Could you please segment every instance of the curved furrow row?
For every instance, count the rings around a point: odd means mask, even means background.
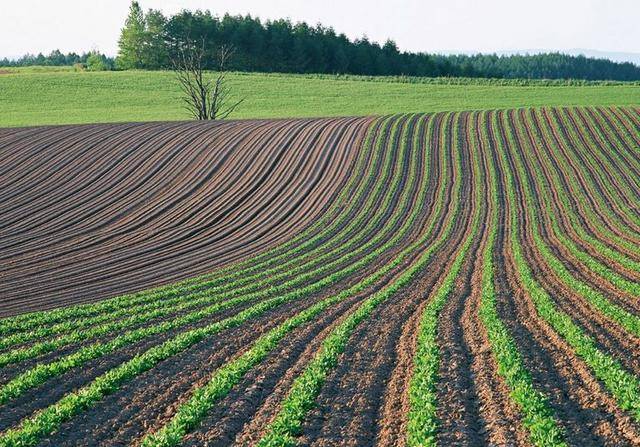
[[[21,446],[374,445],[385,446],[484,445],[584,446],[640,445],[640,198],[639,116],[637,108],[552,108],[360,118],[63,126],[0,131],[0,174],[5,182],[0,207],[0,312],[17,314],[0,319],[0,446]]]
[[[592,159],[597,163],[597,167],[601,168],[598,173],[599,177],[603,179],[603,184],[610,188],[613,193],[618,195],[619,201],[624,202],[626,206],[625,210],[636,222],[639,216],[634,211],[633,204],[638,197],[637,170],[634,160],[627,160],[620,154],[618,149],[612,146],[609,139],[601,130],[585,117],[579,109],[564,108],[558,111],[562,116],[564,121],[570,124]]]
[[[171,238],[171,232],[165,234],[161,233],[154,237],[154,253],[163,256],[163,248],[179,254],[180,243],[188,239],[190,248],[198,248],[196,236],[200,236],[200,231],[198,226],[194,226],[186,224],[181,227],[189,230],[184,235],[175,234]],[[130,243],[116,240],[114,244],[117,248],[119,254],[119,266],[123,265],[131,257],[127,254],[126,245]],[[217,228],[210,223],[206,223],[207,226],[213,228],[202,234],[202,237],[207,237],[207,244],[211,249],[215,249],[215,241],[208,237],[209,231],[217,231],[221,238],[230,234],[222,229]],[[130,242],[135,250],[135,256],[146,253],[150,250],[145,248],[145,244],[143,240],[135,241]],[[279,213],[277,201],[270,201],[272,197],[265,197],[264,200],[271,205],[267,212],[271,213],[273,209],[274,215],[286,215],[286,211]],[[237,221],[238,228],[246,228],[251,226],[249,222],[243,221],[239,219],[234,219],[236,216],[228,210],[223,214]],[[100,265],[102,273],[110,265],[116,262],[104,261],[97,257],[94,262]],[[106,257],[112,257],[112,250],[108,250],[101,256]],[[56,265],[56,275],[65,270]],[[314,181],[313,178],[309,180],[313,188]],[[304,189],[300,193],[304,198]],[[292,185],[291,188],[297,188],[297,185]],[[73,273],[78,275],[78,271],[74,270]],[[150,233],[146,232],[148,238]],[[152,233],[153,237],[157,235]]]
[[[549,194],[553,194],[559,197],[552,202],[563,210],[559,217],[569,222],[579,237],[585,244],[583,248],[589,247],[600,256],[606,257],[610,262],[618,263],[619,268],[623,271],[627,271],[629,265],[632,270],[637,271],[640,258],[640,251],[635,245],[621,239],[606,227],[601,220],[608,221],[603,215],[596,214],[585,202],[579,187],[575,181],[564,176],[557,163],[553,163],[553,155],[557,149],[557,140],[550,136],[550,130],[544,121],[537,120],[536,114],[532,112],[527,113],[521,112],[518,119],[532,144],[536,161],[547,180]]]
[[[60,232],[67,236],[76,236],[75,229],[81,237],[85,228],[98,230],[108,228],[109,221],[100,219],[103,214],[115,220],[127,215],[153,196],[167,193],[163,190],[156,191],[153,186],[164,176],[167,184],[171,186],[175,178],[180,178],[180,171],[186,168],[193,170],[201,170],[202,156],[213,156],[218,159],[218,152],[226,153],[227,149],[210,154],[197,149],[218,140],[215,132],[205,132],[200,135],[200,139],[191,141],[182,151],[180,144],[171,138],[178,130],[186,136],[196,128],[190,129],[185,127],[172,129],[160,135],[156,132],[149,132],[150,138],[140,138],[140,144],[131,147],[126,137],[118,144],[122,146],[122,151],[116,159],[107,151],[83,153],[78,155],[91,161],[91,165],[85,167],[77,160],[72,168],[79,171],[65,176],[68,185],[57,181],[52,184],[52,189],[57,190],[61,200],[52,209],[48,209],[46,201],[42,203],[39,210],[40,214],[33,213],[32,219],[37,227],[29,233],[32,240],[44,243],[50,242],[51,236]],[[125,208],[119,209],[112,217],[110,212],[119,198],[126,194],[136,198]],[[64,218],[71,221],[73,227],[55,231],[55,223]],[[92,209],[96,212],[88,216],[86,208]],[[137,171],[146,172],[145,176],[135,175]],[[103,192],[108,188],[113,192],[108,195]],[[54,228],[45,232],[47,226]],[[238,132],[227,132],[235,136]],[[59,244],[65,241],[53,240]],[[80,223],[83,225],[78,228],[74,227]],[[44,190],[43,197],[49,192]],[[168,172],[163,172],[166,165]],[[81,176],[75,181],[75,176]]]
[[[626,217],[616,201],[612,201],[610,197],[607,197],[602,188],[594,178],[594,173],[573,157],[577,152],[572,140],[568,135],[568,126],[560,124],[555,113],[552,117],[547,110],[543,109],[540,113],[553,133],[555,138],[558,142],[559,155],[554,159],[563,166],[565,174],[574,176],[579,183],[582,190],[581,197],[589,203],[594,212],[600,215],[604,224],[619,237],[633,243],[640,237],[632,222]]]
[[[631,149],[629,144],[631,140],[631,136],[625,133],[620,134],[606,115],[602,115],[595,113],[593,109],[589,108],[581,109],[567,110],[578,116],[583,121],[589,124],[601,141],[606,143],[605,153],[610,153],[613,158],[612,165],[615,166],[622,164],[618,169],[625,171],[628,175],[627,180],[636,190],[640,188],[640,183],[638,183],[638,177],[640,177],[640,161]]]
[[[569,116],[563,114],[561,110],[556,109],[544,110],[549,113],[555,123],[555,127],[559,129],[569,143],[567,147],[569,151],[568,160],[575,166],[584,173],[588,183],[600,198],[606,202],[614,212],[617,218],[635,235],[639,234],[639,220],[629,205],[628,193],[622,192],[616,183],[607,179],[610,175],[604,167],[612,168],[602,158],[602,151],[594,148],[595,144],[590,144],[589,138]],[[621,170],[619,166],[616,170]]]
[[[548,248],[541,248],[540,239],[537,239],[533,245],[525,249],[531,268],[538,281],[551,293],[559,307],[577,319],[585,329],[601,346],[605,346],[607,352],[614,353],[629,369],[637,374],[640,363],[632,354],[640,345],[640,318],[624,310],[625,300],[612,300],[613,295],[603,290],[596,290],[594,285],[581,282],[565,267],[559,266],[550,254]],[[538,230],[534,228],[533,233],[534,238],[541,238]],[[630,303],[629,308],[637,313],[637,306],[631,305],[636,303]],[[538,215],[545,216],[544,212],[538,211]],[[616,306],[616,301],[621,307]]]
[[[6,301],[19,296],[40,294],[45,299],[48,293],[54,297],[64,296],[66,300],[94,300],[100,297],[92,296],[91,292],[124,289],[127,284],[152,281],[165,271],[167,279],[194,265],[193,273],[205,268],[210,269],[220,262],[214,250],[232,242],[236,236],[232,230],[218,242],[210,237],[216,229],[215,225],[209,230],[205,224],[200,224],[201,230],[195,233],[192,227],[184,225],[179,229],[182,236],[167,240],[162,235],[150,234],[143,228],[137,243],[132,246],[133,253],[129,254],[116,244],[116,252],[109,253],[110,241],[105,242],[106,255],[102,255],[99,244],[83,257],[76,257],[69,262],[67,278],[61,278],[57,286],[50,282],[59,277],[57,271],[51,272],[52,279],[47,281],[41,276],[43,268],[49,264],[46,260],[37,266],[31,266],[23,275],[29,271],[36,273],[43,281],[30,280],[20,285],[20,267],[10,262],[4,263],[12,268],[2,294]],[[270,174],[266,171],[262,176],[267,180],[271,177],[280,178],[289,188],[285,194],[282,190],[278,199],[274,201],[273,190],[278,191],[271,183],[268,188],[272,195],[258,193],[250,201],[254,209],[249,215],[233,214],[227,207],[221,215],[242,232],[240,237],[255,228],[263,238],[268,238],[270,231],[276,231],[281,239],[296,225],[303,225],[314,216],[313,210],[321,209],[336,192],[342,181],[336,181],[335,174],[350,171],[343,167],[352,163],[354,151],[349,151],[358,141],[353,141],[354,135],[362,136],[362,129],[370,120],[349,121],[343,120],[337,122],[347,129],[347,134],[335,141],[330,138],[330,132],[320,133],[321,140],[311,146],[309,152],[297,152],[291,141],[282,148],[284,162],[277,166],[283,170]],[[288,171],[290,160],[301,154],[309,161],[323,153],[308,169],[299,173]],[[249,254],[248,248],[259,249],[258,240],[235,250],[236,257]],[[161,253],[143,247],[155,244],[159,248],[167,246]],[[199,173],[195,173],[185,181],[197,181]],[[103,274],[109,265],[114,266],[110,275]],[[252,200],[268,200],[264,205],[259,206]],[[17,283],[12,291],[13,277]],[[301,187],[303,180],[309,186]],[[89,267],[93,258],[95,267]],[[17,307],[21,300],[12,305]],[[58,289],[57,295],[51,291]],[[198,258],[204,258],[198,264]],[[193,237],[199,232],[199,237]]]
[[[631,238],[629,232],[625,231],[624,226],[609,206],[603,206],[606,202],[602,199],[594,196],[586,185],[584,176],[567,165],[565,156],[568,143],[560,135],[547,115],[536,111],[531,111],[528,115],[528,121],[532,123],[530,127],[540,135],[544,135],[540,139],[547,154],[548,163],[556,170],[561,181],[558,187],[565,185],[565,189],[569,191],[575,207],[583,211],[594,234],[598,234],[602,240],[610,240],[613,245],[613,249],[635,257],[640,255],[635,239]]]
[[[176,125],[162,132],[163,127],[158,125],[153,127],[147,126],[121,126],[115,129],[105,128],[88,128],[78,136],[78,141],[69,141],[68,137],[62,138],[49,145],[57,149],[46,156],[47,152],[38,150],[31,153],[31,147],[18,147],[16,153],[30,152],[30,160],[13,168],[23,184],[23,189],[7,190],[11,195],[5,200],[7,220],[4,225],[24,234],[32,228],[45,225],[57,217],[57,211],[65,206],[81,204],[85,201],[82,192],[93,187],[103,176],[118,176],[118,170],[113,169],[133,154],[147,142],[153,145],[160,142],[163,135],[180,127]],[[118,157],[113,157],[109,149],[115,146],[129,148]],[[52,204],[49,199],[52,193],[58,194],[60,200]],[[44,211],[47,207],[51,207],[47,212],[53,215],[48,219],[38,223],[38,217],[42,220],[47,215]],[[24,219],[20,212],[23,208],[29,211],[28,219]],[[21,217],[25,220],[23,226],[19,227],[15,224]],[[40,171],[45,168],[49,175],[42,179]],[[11,246],[4,238],[3,247]],[[105,138],[104,131],[109,131],[110,138]],[[144,155],[140,151],[137,156],[140,160]],[[123,164],[122,169],[126,173],[127,164]],[[77,195],[77,202],[73,201],[73,194]],[[12,232],[13,240],[17,234]],[[99,170],[102,165],[106,169]]]
[[[59,126],[47,128],[33,128],[35,135],[27,134],[24,138],[9,140],[3,148],[5,155],[1,172],[9,187],[2,194],[2,198],[6,201],[13,196],[15,201],[21,198],[15,194],[11,194],[15,190],[11,187],[15,182],[27,190],[31,188],[38,188],[38,184],[21,183],[22,178],[16,169],[24,169],[31,170],[35,166],[46,168],[48,163],[56,163],[57,159],[73,155],[65,151],[70,147],[82,144],[83,137],[87,132],[86,126]],[[98,127],[93,127],[94,132],[90,132],[89,135],[96,134],[105,129]],[[109,130],[115,125],[108,125]],[[124,130],[133,125],[127,125]]]
[[[626,158],[623,153],[612,142],[605,132],[578,109],[562,109],[564,120],[570,122],[575,129],[582,135],[593,158],[599,162],[599,166],[603,167],[603,177],[612,186],[619,196],[628,206],[630,212],[634,213],[633,203],[639,199],[638,168],[635,160]]]
[[[604,293],[623,297],[619,300],[637,310],[634,296],[640,295],[640,288],[637,284],[638,275],[631,269],[625,267],[631,263],[622,257],[621,273],[614,270],[615,260],[598,259],[598,255],[575,231],[577,227],[566,222],[574,215],[570,207],[562,209],[559,205],[567,201],[556,197],[560,189],[552,185],[544,186],[541,179],[540,165],[530,163],[536,159],[536,154],[530,154],[531,149],[535,152],[536,143],[532,140],[524,138],[518,129],[528,129],[527,124],[518,122],[509,116],[510,131],[517,136],[522,145],[518,148],[529,155],[523,159],[526,169],[530,174],[527,180],[534,192],[535,204],[541,217],[541,247],[547,260],[540,265],[550,264],[557,274],[570,278],[577,273],[593,287],[601,289]],[[550,202],[550,198],[557,199]],[[559,261],[566,265],[561,265]]]
[[[276,300],[278,300],[277,298]],[[393,247],[393,244],[392,245]]]
[[[539,259],[530,258],[528,253],[536,250],[535,234],[538,224],[536,213],[532,211],[531,192],[525,180],[520,153],[513,135],[507,131],[504,119],[500,113],[494,122],[501,133],[499,144],[503,166],[502,170],[511,214],[510,235],[506,253],[509,260],[507,274],[514,290],[525,290],[519,302],[508,304],[502,311],[506,319],[511,315],[522,315],[522,323],[511,324],[517,340],[527,348],[522,350],[539,382],[551,400],[551,404],[568,434],[568,439],[579,445],[600,445],[610,443],[624,444],[638,441],[638,429],[623,410],[630,410],[632,415],[638,416],[634,409],[638,383],[636,378],[622,367],[614,358],[598,348],[593,340],[576,325],[571,316],[557,307],[552,298],[534,278],[531,268],[535,268]],[[550,355],[549,360],[533,359],[537,356]],[[558,387],[565,390],[561,393],[566,397],[558,397]]]
[[[640,136],[637,131],[629,121],[629,117],[620,108],[612,107],[606,108],[596,107],[597,112],[615,128],[616,133],[617,133],[630,144],[625,148],[629,151],[629,156],[639,159],[640,155]]]
[[[179,166],[169,166],[168,168],[169,172],[177,178],[185,177],[188,178],[194,175],[192,174],[198,172],[202,173],[204,169],[205,170],[209,175],[209,169],[205,169],[207,167],[200,166],[201,162],[197,157],[195,160],[191,160],[193,166],[186,166],[194,173],[186,172],[181,172],[181,169],[175,169]],[[144,185],[144,187],[155,194],[167,195],[164,190],[154,191],[153,186],[159,179],[160,174],[164,174],[161,169],[155,169],[156,173],[155,177],[158,177],[158,180],[154,180],[152,176],[144,179],[137,184],[140,185]],[[186,154],[182,154],[182,151],[177,148],[173,149],[171,156],[174,157],[179,157],[185,161],[189,161],[194,155],[189,153],[191,151],[186,151]],[[131,219],[128,215],[133,211],[135,211],[135,207],[129,205],[127,209],[123,210],[122,217],[127,217],[127,221]],[[155,201],[151,200],[153,197],[146,197],[146,195],[141,203],[145,208],[149,206],[143,203],[149,201],[152,205]],[[161,208],[155,213],[161,212],[165,212],[165,207],[169,209],[173,208],[175,205],[171,202],[166,206]],[[153,222],[153,216],[149,211],[143,209],[143,214],[151,214],[149,217],[146,217],[145,221]],[[172,177],[171,176],[166,181],[170,187],[174,187]],[[201,175],[198,177],[204,177],[206,182],[208,175]],[[131,195],[132,191],[125,191],[125,193]],[[164,200],[158,199],[161,205]],[[157,223],[161,223],[164,228],[165,224],[161,221]],[[187,189],[186,196],[189,196],[189,191]],[[113,217],[116,221],[118,217],[117,215]],[[176,204],[180,204],[180,200],[177,200]],[[185,193],[180,192],[180,195],[185,195]],[[126,234],[126,231],[122,231],[123,234]],[[115,185],[119,184],[116,180]],[[126,228],[125,226],[125,230],[130,229],[132,228]],[[168,188],[168,191],[171,191],[171,188]],[[198,183],[202,182],[202,180],[199,180]],[[115,193],[116,197],[119,196]],[[197,144],[195,148],[198,148]],[[242,166],[238,166],[239,169]],[[125,179],[128,176],[124,176]],[[171,223],[171,220],[167,221]],[[115,189],[117,192],[117,187]],[[175,174],[172,173],[175,171]]]
[[[343,251],[348,248],[349,244],[357,244],[360,239],[356,238],[346,241],[339,246],[340,250],[334,250],[319,257],[311,262],[302,265],[298,268],[290,269],[284,274],[269,276],[267,285],[290,279],[297,275],[307,274],[311,267],[319,265],[323,266],[317,271],[323,271],[325,275],[333,273],[328,268],[334,265],[341,266],[347,258],[352,259],[357,259],[358,252],[366,252],[366,248],[376,248],[379,241],[383,241],[385,236],[394,234],[395,229],[398,223],[402,222],[402,213],[395,215],[392,224],[383,232],[370,240],[364,239],[367,243],[339,259],[327,264],[322,264],[323,261],[332,260],[331,255],[335,256],[345,252]],[[198,294],[200,295],[196,301],[196,294],[190,296],[187,302],[180,297],[173,299],[173,307],[167,305],[170,303],[163,301],[157,303],[167,309],[160,315],[165,315],[169,312],[175,312],[177,308],[182,309],[194,307],[215,301],[215,297],[210,295],[211,288]],[[393,210],[396,205],[395,200],[396,196],[394,192],[396,188],[385,189],[386,197],[381,207],[377,207],[378,217],[371,219],[369,223],[363,230],[371,231],[376,225],[377,219],[384,219],[385,216],[393,215]],[[220,298],[228,299],[232,296],[240,296],[260,289],[250,286],[235,290],[221,291]],[[376,190],[382,190],[389,172],[395,172],[396,179],[392,185],[401,184],[402,176],[401,170],[397,167],[391,170],[385,167],[381,179],[382,180]],[[103,333],[107,329],[107,325],[92,330],[79,332],[73,334],[73,339],[88,339],[90,332],[93,337]],[[289,281],[286,288],[279,287],[274,289],[273,284],[265,297],[274,295],[279,290],[287,290],[295,284]],[[145,314],[128,319],[132,322],[148,321]],[[126,320],[112,325],[111,331],[124,328],[123,323],[130,325]],[[35,346],[50,347],[54,346],[45,342]],[[3,340],[5,346],[9,346],[8,337]],[[409,154],[406,154],[403,164],[407,164]],[[0,364],[4,364],[6,355],[3,355]],[[45,328],[38,333],[43,334],[48,334]],[[150,316],[154,311],[145,313]],[[63,325],[62,329],[70,329]],[[162,310],[157,307],[156,316],[158,311]],[[24,336],[21,340],[27,340]],[[389,207],[389,211],[384,211]],[[365,211],[368,207],[363,208]],[[266,271],[267,274],[272,272]],[[233,295],[229,294],[233,291]],[[19,350],[16,354],[20,354]]]

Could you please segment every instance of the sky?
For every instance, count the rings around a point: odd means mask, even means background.
[[[306,21],[311,24],[321,23],[354,38],[366,35],[372,40],[380,42],[392,37],[402,50],[448,53],[504,52],[545,50],[570,51],[577,48],[620,53],[640,53],[640,0],[537,0],[533,1],[499,0],[286,0],[139,0],[141,7],[159,9],[168,15],[184,9],[209,9],[215,14],[250,14],[264,19],[289,18],[293,21]],[[15,57],[28,53],[49,52],[54,49],[80,52],[95,48],[109,55],[117,54],[117,40],[131,0],[0,0],[0,57]]]

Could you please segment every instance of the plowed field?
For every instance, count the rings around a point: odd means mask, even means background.
[[[240,445],[386,446],[475,445],[602,446],[640,445],[640,109],[592,107],[526,109],[325,119],[232,121],[221,123],[151,123],[0,129],[0,344],[0,446],[217,446]]]

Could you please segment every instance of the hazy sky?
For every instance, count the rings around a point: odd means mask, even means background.
[[[403,50],[438,52],[487,52],[530,49],[565,50],[584,48],[604,51],[640,53],[640,0],[540,0],[530,1],[506,0],[367,0],[139,0],[143,8],[158,8],[169,14],[185,9],[209,9],[216,14],[233,13],[250,13],[263,19],[288,17],[294,21],[304,20],[312,24],[320,22],[353,38],[365,35],[378,42],[392,37]],[[96,48],[110,55],[116,55],[119,30],[128,11],[129,0],[0,0],[0,57],[13,57],[27,53],[48,52],[56,48],[65,51],[81,51]]]

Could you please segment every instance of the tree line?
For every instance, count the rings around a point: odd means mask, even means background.
[[[177,48],[186,48],[198,42],[211,51],[204,60],[206,68],[215,69],[217,47],[226,46],[234,47],[234,57],[229,63],[229,69],[243,71],[372,75],[395,75],[437,77],[443,76],[460,77],[608,80],[630,81],[640,80],[640,68],[630,63],[617,63],[604,59],[598,59],[554,53],[534,55],[499,56],[494,54],[462,55],[438,55],[400,51],[394,41],[388,40],[382,45],[371,41],[366,37],[352,40],[328,27],[321,25],[311,26],[304,22],[293,23],[285,19],[264,21],[250,16],[215,16],[209,11],[183,11],[167,18],[160,11],[151,9],[144,14],[138,3],[133,1],[119,41],[119,53],[116,63],[121,68],[165,69],[171,67],[171,54]]]
[[[79,68],[98,71],[107,70],[112,70],[116,68],[115,58],[106,56],[98,51],[92,51],[79,54],[74,52],[64,53],[57,49],[46,55],[42,53],[37,54],[27,54],[17,59],[10,59],[6,58],[0,59],[0,67],[52,66],[78,66]]]
[[[457,55],[443,55],[400,51],[395,42],[389,39],[382,45],[364,37],[352,40],[328,27],[321,25],[312,26],[304,22],[293,23],[286,19],[262,21],[252,16],[217,16],[208,11],[183,11],[168,17],[158,10],[150,9],[144,12],[134,0],[120,36],[118,56],[113,60],[102,56],[106,68],[124,69],[172,69],[172,56],[178,50],[198,45],[208,49],[203,61],[205,68],[216,69],[218,48],[225,46],[235,49],[228,65],[229,70],[256,72],[347,74],[375,76],[467,77],[480,78],[569,79],[635,81],[640,80],[640,67],[630,63],[618,63],[607,60],[553,53],[530,55],[499,56],[495,54]],[[12,63],[15,65],[71,65],[83,61],[81,56],[57,52],[47,56],[27,57]]]

